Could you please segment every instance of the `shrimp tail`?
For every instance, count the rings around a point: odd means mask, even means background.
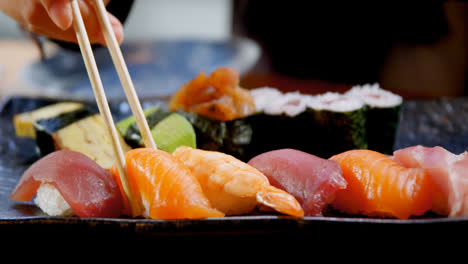
[[[257,192],[256,197],[257,202],[272,208],[279,212],[297,217],[304,217],[304,212],[301,206],[297,200],[293,196],[286,192],[270,185],[265,187],[262,191]]]

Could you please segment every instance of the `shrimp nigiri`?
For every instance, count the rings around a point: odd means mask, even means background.
[[[228,215],[235,215],[248,213],[254,209],[259,204],[264,205],[282,213],[297,217],[302,217],[304,212],[299,203],[292,195],[280,189],[273,187],[269,182],[266,176],[253,167],[229,155],[220,152],[200,150],[182,146],[174,151],[173,155],[181,161],[189,168],[200,183],[204,192],[214,207]]]
[[[347,189],[337,191],[335,199],[331,205],[343,212],[354,214],[359,213],[374,216],[391,216],[403,219],[409,218],[412,215],[421,215],[431,209],[432,201],[432,183],[431,179],[422,169],[416,168],[407,168],[383,154],[369,150],[350,150],[329,158],[338,162],[343,170],[343,175],[348,183]]]
[[[133,211],[133,216],[140,216],[149,217],[155,219],[196,219],[210,217],[221,217],[225,215],[212,207],[210,202],[204,194],[200,185],[197,180],[186,166],[175,158],[170,154],[161,150],[145,148],[138,148],[130,151],[125,154],[131,197],[131,203],[124,197],[125,214],[129,214]],[[119,184],[122,193],[124,193],[116,166],[114,165],[111,171]]]

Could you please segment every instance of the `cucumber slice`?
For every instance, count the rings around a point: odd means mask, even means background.
[[[190,122],[183,116],[177,113],[172,113],[164,119],[151,129],[152,136],[158,148],[167,152],[172,153],[176,149],[181,146],[188,146],[196,149],[196,137],[194,129]]]

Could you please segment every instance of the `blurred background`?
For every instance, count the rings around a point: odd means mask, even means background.
[[[126,40],[148,38],[152,39],[163,38],[187,38],[191,37],[216,39],[225,38],[230,35],[231,25],[231,0],[135,0],[125,25],[125,32]],[[5,38],[21,38],[25,35],[17,28],[15,21],[0,12],[0,37]],[[122,0],[114,0],[120,3]]]
[[[289,91],[296,90],[312,94],[327,91],[343,91],[352,85],[379,82],[382,87],[400,94],[407,98],[431,98],[443,96],[463,96],[467,94],[467,77],[468,54],[467,50],[468,22],[466,18],[468,4],[461,1],[379,1],[374,3],[355,1],[338,4],[234,0],[135,0],[131,9],[121,10],[127,18],[125,24],[125,40],[122,48],[137,88],[146,96],[168,96],[182,84],[192,78],[201,70],[209,72],[220,66],[226,65],[237,69],[242,73],[241,85],[248,88],[270,86]],[[42,60],[34,45],[11,19],[0,13],[0,91],[7,89],[43,90],[53,94],[63,90],[69,94],[86,97],[90,95],[82,92],[88,85],[79,54],[59,48],[48,40],[43,39],[46,59]],[[96,55],[102,71],[104,86],[111,90],[116,86],[114,95],[120,96],[115,72],[106,68],[111,63],[104,48],[99,50]],[[119,3],[132,1],[113,0],[118,9]]]

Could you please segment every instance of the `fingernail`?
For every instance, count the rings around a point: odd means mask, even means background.
[[[53,21],[57,26],[63,30],[67,30],[71,25],[72,24],[73,16],[71,8],[70,3],[56,2],[50,6],[49,13],[49,15]]]

